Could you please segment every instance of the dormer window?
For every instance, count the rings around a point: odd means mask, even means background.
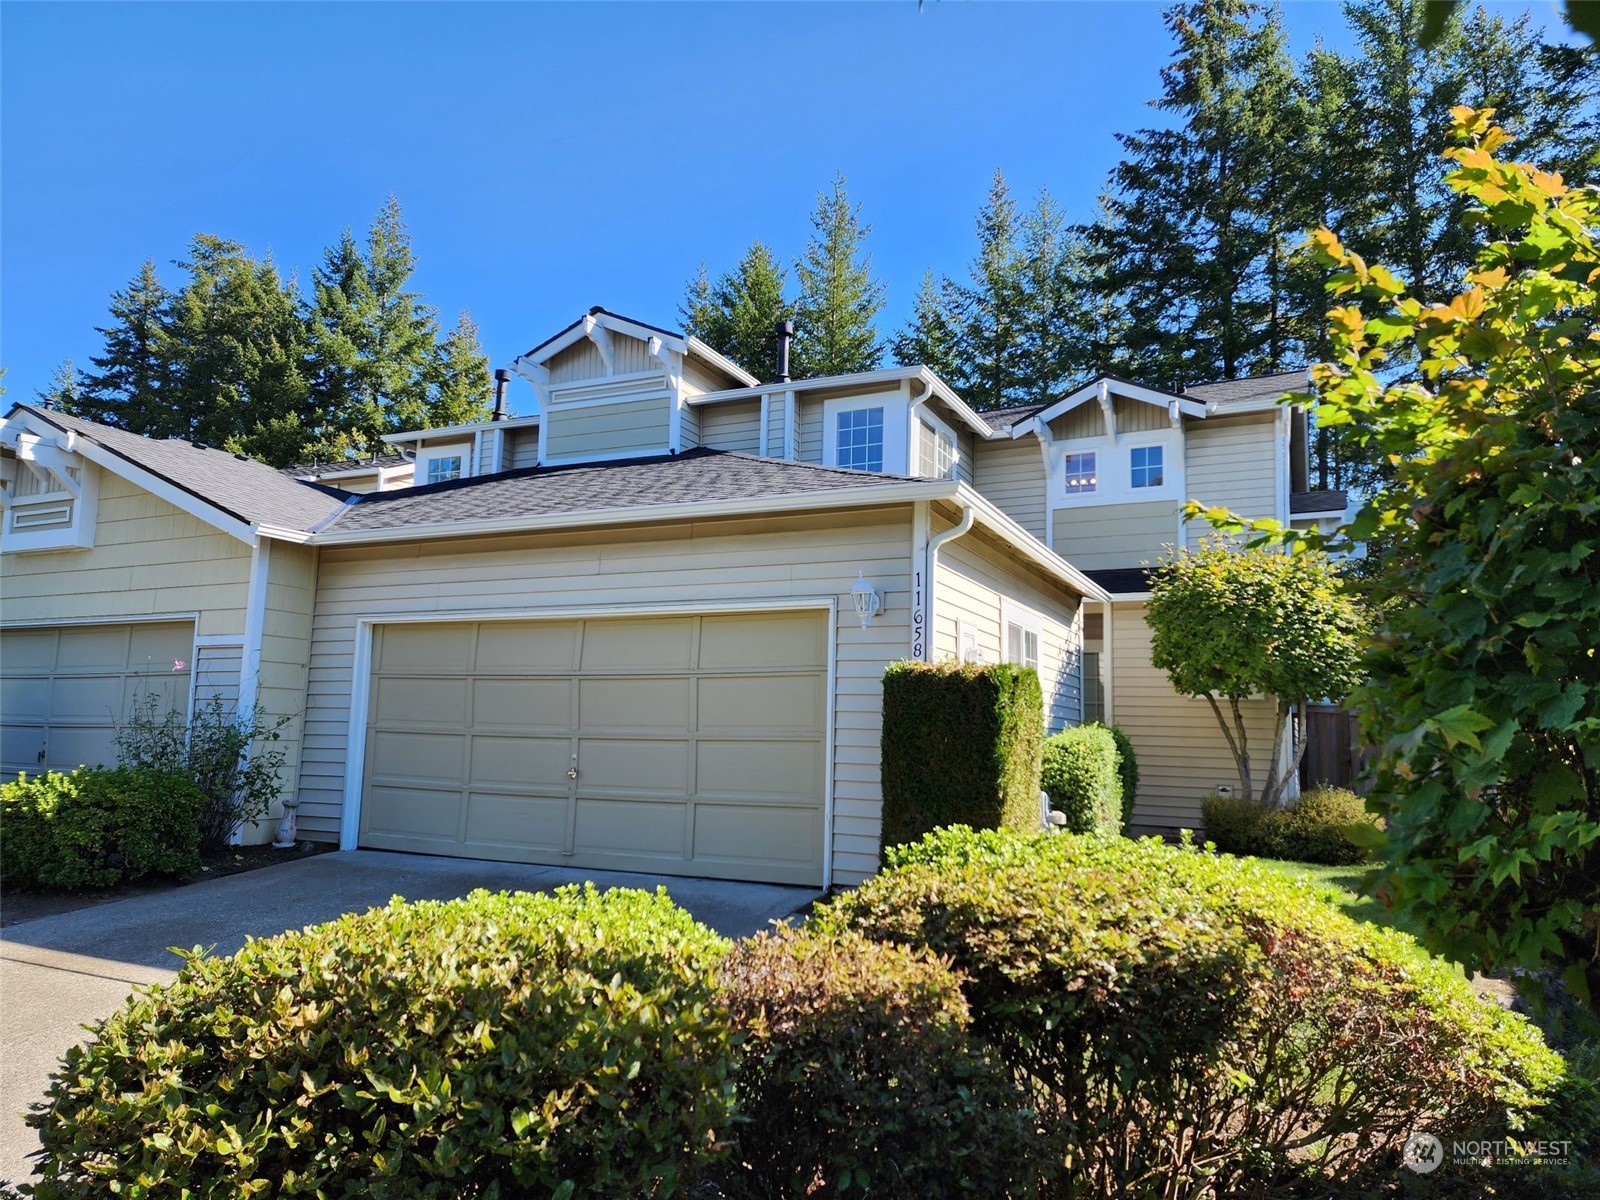
[[[467,467],[471,453],[471,443],[456,442],[430,446],[425,443],[419,444],[415,453],[414,480],[419,485],[432,484],[461,479],[472,473]]]
[[[1066,495],[1082,495],[1093,494],[1097,489],[1097,456],[1095,452],[1073,452],[1065,455],[1064,462],[1065,483],[1064,490]]]
[[[836,465],[842,468],[881,473],[884,469],[884,408],[879,406],[843,410],[836,414]]]
[[[1164,485],[1163,460],[1163,447],[1159,445],[1149,446],[1133,447],[1131,451],[1131,487],[1135,489],[1158,488]]]
[[[936,478],[952,478],[957,460],[956,444],[953,436],[942,427],[937,428],[925,421],[919,421],[917,430],[918,440],[918,475]]]
[[[458,454],[432,458],[428,461],[426,482],[430,484],[459,479],[462,474],[462,456]]]

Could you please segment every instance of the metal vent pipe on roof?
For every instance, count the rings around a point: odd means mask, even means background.
[[[790,354],[792,341],[795,333],[795,324],[793,320],[782,320],[775,323],[774,329],[777,336],[777,371],[776,382],[785,383],[790,382]]]
[[[506,419],[505,404],[506,390],[511,378],[511,370],[500,368],[494,371],[495,393],[493,416],[493,421],[502,421]]]

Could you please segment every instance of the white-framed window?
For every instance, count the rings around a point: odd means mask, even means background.
[[[1160,445],[1132,447],[1130,458],[1130,484],[1133,489],[1161,488],[1164,483],[1163,461],[1164,457],[1164,447]]]
[[[835,465],[842,468],[882,473],[884,469],[884,408],[879,406],[840,410],[835,416]]]
[[[1094,493],[1097,489],[1097,453],[1092,451],[1068,452],[1064,457],[1064,492],[1068,495],[1084,495]]]
[[[943,428],[938,428],[925,421],[919,421],[917,430],[918,444],[918,462],[917,473],[923,476],[937,478],[951,478],[954,474],[957,458],[956,444],[953,436]]]
[[[462,478],[462,455],[450,455],[430,458],[427,464],[426,483],[431,484]]]
[[[1083,692],[1082,704],[1083,708],[1083,719],[1085,723],[1104,722],[1106,717],[1105,706],[1105,689],[1100,670],[1101,654],[1097,651],[1085,651],[1082,656]]]
[[[1004,644],[1005,662],[1038,669],[1040,665],[1040,655],[1043,631],[1043,619],[1036,613],[1013,602],[1005,601],[1002,605],[1002,621],[1004,625]]]

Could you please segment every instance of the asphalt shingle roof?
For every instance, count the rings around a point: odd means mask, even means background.
[[[62,430],[78,434],[128,462],[246,523],[271,525],[306,531],[339,512],[348,496],[330,488],[296,480],[263,463],[177,439],[158,440],[30,405],[17,405],[35,417]]]
[[[392,453],[369,458],[348,459],[336,461],[304,463],[279,469],[281,473],[294,479],[312,476],[323,477],[357,470],[393,467],[410,463],[412,459],[401,453]]]
[[[1045,409],[1048,405],[1042,403],[980,411],[979,415],[997,432],[1009,431],[1018,424],[1029,419]]]
[[[838,469],[709,449],[696,449],[680,454],[559,467],[533,468],[476,478],[363,495],[326,528],[331,532],[369,531],[475,520],[491,520],[639,508],[643,520],[651,507],[778,496],[833,493],[840,490],[928,482],[902,476]]]
[[[1308,377],[1303,369],[1235,380],[1227,380],[1190,386],[1182,393],[1186,397],[1209,404],[1215,404],[1219,413],[1238,408],[1255,408],[1273,406],[1285,392],[1305,391]]]

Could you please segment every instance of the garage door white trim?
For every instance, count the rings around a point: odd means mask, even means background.
[[[374,626],[383,625],[413,625],[421,623],[474,621],[481,622],[588,619],[674,615],[716,615],[757,612],[824,611],[828,614],[827,635],[824,733],[822,887],[831,887],[834,832],[834,747],[836,714],[837,596],[782,598],[756,601],[692,602],[652,605],[578,606],[513,610],[459,610],[421,614],[390,614],[359,616],[356,621],[346,765],[340,832],[340,850],[353,850],[359,847],[365,754],[356,748],[366,746]]]

